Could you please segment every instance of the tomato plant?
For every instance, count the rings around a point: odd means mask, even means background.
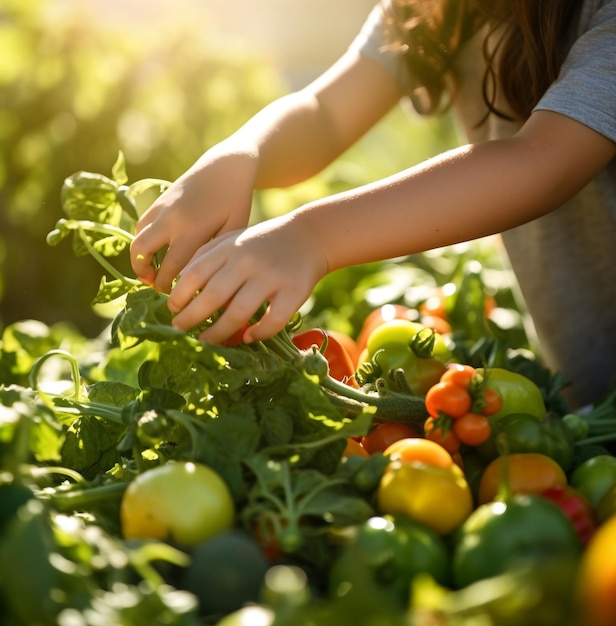
[[[440,467],[416,461],[406,462],[394,461],[386,468],[377,490],[377,508],[381,514],[403,514],[431,528],[441,535],[449,534],[461,525],[473,509],[473,498],[469,487],[460,468],[455,463],[448,467]]]
[[[420,434],[413,426],[402,423],[387,422],[379,424],[363,437],[361,441],[364,448],[371,454],[378,452],[384,452],[390,445],[399,440],[407,438],[418,438]]]
[[[184,545],[193,546],[231,527],[235,518],[235,505],[227,485],[218,474],[204,464],[172,462],[147,470],[136,477],[129,485],[122,499],[120,511],[121,524],[123,536],[128,539],[140,538],[163,539]]]

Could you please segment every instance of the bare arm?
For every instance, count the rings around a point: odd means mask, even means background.
[[[162,291],[168,291],[173,281],[199,247],[213,238],[248,225],[253,189],[286,186],[303,180],[317,173],[348,148],[394,105],[402,94],[396,80],[373,60],[349,53],[341,58],[331,69],[303,90],[280,99],[265,108],[229,138],[209,150],[156,201],[137,223],[137,235],[131,247],[131,262],[136,273],[145,283],[152,284]],[[169,246],[158,274],[152,266],[152,256],[165,245]]]
[[[534,114],[515,137],[454,150],[379,182],[308,204],[289,214],[241,231],[232,232],[203,246],[184,271],[170,297],[169,306],[177,314],[173,323],[180,328],[192,328],[228,302],[226,312],[202,336],[203,340],[221,341],[237,330],[264,301],[269,301],[269,308],[263,318],[244,333],[247,341],[268,337],[280,330],[310,294],[317,281],[330,271],[351,265],[413,253],[499,232],[534,219],[556,208],[582,188],[616,153],[616,146],[613,142],[580,123],[558,114],[542,111]]]
[[[558,207],[583,187],[616,153],[616,144],[586,126],[559,114],[539,110],[534,114],[514,138],[459,148],[376,183],[305,206],[296,215],[297,220],[320,241],[327,259],[328,271],[349,265],[408,254],[501,232],[541,216]]]

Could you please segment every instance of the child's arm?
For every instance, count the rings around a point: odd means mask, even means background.
[[[282,98],[268,106],[230,137],[208,151],[160,197],[142,217],[137,226],[137,236],[131,248],[131,260],[136,273],[145,283],[153,283],[161,291],[168,291],[174,279],[200,246],[211,239],[238,228],[244,228],[248,223],[253,189],[284,186],[304,180],[324,168],[349,147],[394,105],[402,95],[396,79],[377,63],[356,53],[347,53],[329,70],[305,89]],[[165,245],[169,246],[158,275],[152,266],[152,256]]]
[[[229,233],[203,246],[183,272],[170,297],[169,306],[177,314],[173,322],[178,328],[191,329],[228,302],[225,314],[202,335],[202,339],[215,342],[223,340],[240,328],[265,300],[270,306],[262,319],[245,333],[245,340],[263,339],[279,331],[310,294],[316,282],[328,272],[343,267],[417,252],[502,231],[539,217],[556,208],[582,188],[616,153],[616,146],[613,142],[582,124],[556,113],[541,111],[535,113],[515,137],[453,150],[425,163],[373,184],[311,203],[289,214],[244,230]]]

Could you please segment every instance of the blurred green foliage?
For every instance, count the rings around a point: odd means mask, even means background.
[[[131,27],[87,11],[88,4],[76,1],[3,0],[0,12],[0,326],[27,317],[48,322],[71,320],[87,333],[97,332],[102,323],[90,312],[90,302],[97,290],[101,268],[87,260],[76,262],[70,246],[48,247],[44,238],[61,215],[60,190],[65,178],[78,170],[108,173],[120,149],[125,153],[131,179],[154,177],[175,180],[206,148],[226,136],[284,89],[280,76],[254,53],[237,49],[217,49],[208,42],[206,25],[178,11],[172,14],[174,20],[146,28]]]
[[[96,334],[109,322],[94,315],[89,307],[100,281],[100,268],[90,259],[76,260],[70,246],[47,247],[45,237],[61,216],[60,191],[64,178],[80,170],[108,174],[120,150],[126,157],[129,182],[150,177],[174,181],[208,147],[230,134],[260,108],[288,89],[280,71],[256,51],[233,44],[221,45],[220,34],[208,33],[208,25],[184,8],[185,4],[167,8],[167,19],[139,24],[136,14],[123,21],[94,13],[90,1],[2,0],[0,20],[0,327],[29,317],[51,324],[61,321],[71,322],[87,335]],[[255,198],[253,221],[284,212],[311,199],[375,180],[426,158],[456,143],[456,131],[450,119],[418,119],[398,108],[347,153],[317,177],[289,189],[260,192]],[[126,274],[133,275],[126,259],[122,260]]]

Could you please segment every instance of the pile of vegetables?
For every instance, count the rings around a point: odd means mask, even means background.
[[[207,345],[171,326],[166,296],[125,275],[114,262],[129,246],[140,203],[168,186],[164,180],[141,180],[128,186],[122,158],[109,177],[81,171],[65,180],[62,199],[66,215],[47,238],[52,246],[71,239],[76,256],[92,255],[106,271],[93,304],[116,311],[107,333],[89,340],[71,328],[26,320],[5,327],[0,344],[0,611],[7,626],[202,625],[231,626],[385,624],[389,626],[532,625],[604,626],[616,621],[616,458],[611,447],[616,425],[616,391],[583,414],[572,413],[561,394],[563,378],[546,370],[528,350],[512,350],[502,329],[491,319],[491,304],[478,272],[469,272],[447,299],[441,289],[417,308],[394,302],[372,308],[355,338],[333,329],[307,328],[300,313],[275,338],[250,344]]]

